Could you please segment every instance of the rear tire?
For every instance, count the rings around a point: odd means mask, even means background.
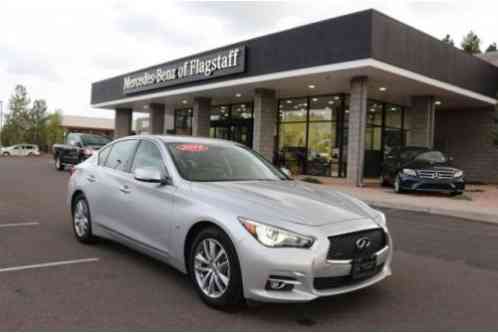
[[[225,311],[235,311],[244,302],[242,280],[241,273],[237,254],[232,242],[226,233],[217,227],[206,227],[198,233],[193,241],[190,249],[188,262],[189,274],[195,289],[203,301],[208,305],[217,309]]]
[[[78,194],[73,201],[72,210],[72,222],[74,234],[77,240],[83,243],[88,244],[94,243],[96,240],[95,236],[93,236],[92,231],[91,215],[89,206],[88,202],[83,194]]]
[[[61,171],[65,170],[64,169],[64,166],[61,161],[59,155],[57,155],[55,159],[55,166],[56,170]]]
[[[381,174],[380,179],[380,183],[382,187],[385,187],[389,186],[389,182],[386,179],[384,174]]]

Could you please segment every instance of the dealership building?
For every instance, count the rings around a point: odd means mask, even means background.
[[[360,187],[365,177],[378,177],[384,158],[394,146],[404,145],[433,147],[452,157],[454,165],[465,170],[468,181],[498,182],[498,147],[493,143],[494,117],[498,88],[498,55],[480,58],[466,53],[433,37],[374,10],[367,10],[240,42],[100,81],[92,84],[91,103],[93,107],[115,110],[115,137],[131,135],[133,112],[150,112],[150,133],[222,138],[239,142],[253,148],[278,165],[286,166],[295,173],[320,176],[343,177]]]

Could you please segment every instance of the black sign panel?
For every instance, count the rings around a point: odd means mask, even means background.
[[[245,46],[235,46],[226,49],[208,54],[158,66],[154,68],[125,76],[123,79],[123,93],[127,94],[165,87],[173,86],[179,84],[190,82],[206,80],[217,77],[240,73],[245,71]]]

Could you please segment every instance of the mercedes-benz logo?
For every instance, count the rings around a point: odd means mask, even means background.
[[[355,243],[357,249],[361,251],[369,247],[371,243],[369,238],[367,237],[361,237],[357,239]]]

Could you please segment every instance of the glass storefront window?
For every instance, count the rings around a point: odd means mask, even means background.
[[[280,122],[293,122],[306,121],[307,115],[307,107],[308,109],[307,99],[285,99],[280,102],[279,107]]]
[[[234,119],[252,119],[253,115],[252,104],[246,103],[242,103],[244,104],[235,104],[231,106],[231,117]]]
[[[367,107],[367,124],[373,126],[382,126],[382,120],[383,104],[377,102],[371,101],[369,101]]]
[[[401,129],[402,127],[402,108],[399,106],[388,104],[386,104],[385,126],[388,127],[396,128]]]
[[[229,118],[229,106],[225,105],[221,105],[219,106],[212,106],[210,109],[210,120],[212,121],[225,120]]]
[[[179,109],[175,110],[175,133],[181,135],[192,135],[192,111],[191,107],[186,109]]]
[[[304,165],[306,157],[306,138],[307,130],[306,123],[284,123],[279,125],[279,154],[278,158],[280,163],[290,169],[293,174],[300,174],[304,172]]]
[[[337,119],[337,110],[341,105],[341,101],[334,99],[334,96],[319,96],[315,97],[310,97],[310,121],[328,121]]]

